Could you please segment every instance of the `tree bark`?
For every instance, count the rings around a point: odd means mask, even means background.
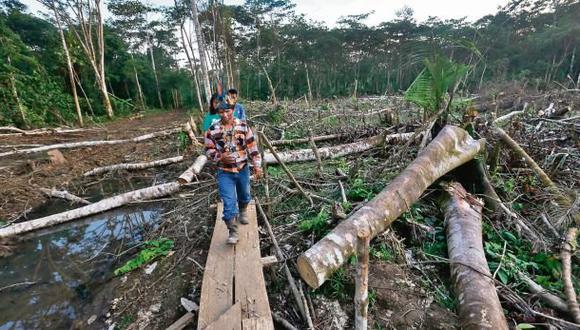
[[[446,231],[449,258],[454,290],[459,301],[458,310],[460,325],[461,329],[509,329],[489,270],[482,243],[482,214],[483,202],[468,194],[460,183],[451,183],[444,188],[448,195],[443,203],[442,207],[445,215]]]
[[[90,202],[84,199],[72,194],[65,190],[64,191],[60,191],[55,189],[39,188],[39,190],[48,196],[51,197],[59,198],[67,200],[76,203],[88,205]]]
[[[313,288],[317,288],[335,271],[341,266],[354,251],[358,232],[362,229],[368,229],[370,233],[370,239],[383,232],[393,221],[410,207],[432,183],[448,172],[472,159],[486,145],[483,139],[477,141],[471,138],[467,132],[457,127],[446,126],[428,146],[418,155],[416,159],[379,194],[371,201],[356,212],[349,218],[341,222],[337,227],[298,258],[298,269],[303,279]]]
[[[150,36],[150,55],[152,68],[155,80],[158,99],[160,107],[161,108],[163,109],[164,107],[163,101],[161,95],[159,83],[158,75],[155,62],[153,50],[153,43],[152,36]]]
[[[120,194],[83,207],[29,221],[13,224],[0,229],[0,238],[16,235],[63,223],[123,206],[132,202],[158,198],[177,192],[181,186],[180,182],[174,181]],[[207,157],[202,155],[197,158],[192,167],[199,172],[207,162]],[[191,181],[193,175],[185,177]]]

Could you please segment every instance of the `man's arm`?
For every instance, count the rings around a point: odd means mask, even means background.
[[[248,126],[247,125],[246,141],[246,145],[248,154],[251,159],[252,163],[254,166],[254,170],[261,173],[261,165],[262,161],[260,153],[258,148],[256,139],[250,127]]]
[[[215,141],[215,140],[208,129],[205,134],[204,140],[206,156],[207,156],[209,160],[213,161],[215,163],[219,162],[221,158],[221,154],[217,149]]]

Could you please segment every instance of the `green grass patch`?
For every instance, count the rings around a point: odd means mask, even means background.
[[[126,262],[123,266],[114,270],[114,275],[117,276],[122,275],[140,267],[150,262],[158,257],[162,256],[166,256],[169,252],[174,246],[174,241],[166,238],[160,238],[155,240],[145,242],[145,248],[139,252],[139,254],[135,257]]]

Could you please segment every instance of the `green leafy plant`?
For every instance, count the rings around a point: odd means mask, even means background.
[[[329,226],[330,214],[328,210],[324,207],[314,216],[306,217],[299,222],[298,226],[299,230],[312,232],[318,237],[324,236],[329,230]]]
[[[391,250],[385,243],[381,243],[378,245],[372,245],[370,248],[369,254],[374,258],[384,261],[388,262],[394,260],[393,252]]]
[[[179,132],[177,136],[179,147],[179,149],[183,151],[184,150],[188,147],[190,142],[187,133],[183,132]]]
[[[338,299],[344,301],[350,298],[347,292],[347,274],[345,268],[340,268],[335,272],[334,272],[330,278],[318,289],[314,292],[317,292],[334,299]]]
[[[166,256],[173,247],[174,245],[174,241],[166,238],[158,238],[160,239],[145,242],[145,249],[141,250],[137,256],[133,258],[128,261],[121,267],[114,270],[114,275],[117,276],[127,273],[144,265],[155,259],[160,256]]]
[[[375,195],[374,191],[366,184],[364,180],[360,178],[357,178],[352,181],[350,188],[347,193],[348,197],[355,200],[368,200],[372,199]]]
[[[467,71],[468,67],[465,65],[456,63],[442,55],[437,54],[431,59],[425,59],[424,63],[425,67],[419,74],[407,90],[405,94],[405,99],[419,106],[424,109],[425,113],[432,112],[437,112],[441,107],[446,94]]]

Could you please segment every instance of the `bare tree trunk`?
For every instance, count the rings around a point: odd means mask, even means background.
[[[128,163],[111,165],[95,168],[91,170],[84,173],[83,176],[90,176],[120,170],[138,170],[153,167],[163,166],[183,161],[185,156],[178,156],[176,157],[168,158],[149,162],[135,163]]]
[[[305,64],[306,75],[308,90],[308,95],[309,103],[312,103],[312,98],[313,100],[312,93],[311,84],[309,76],[309,72],[307,64]]]
[[[72,90],[79,126],[83,128],[83,119],[79,102],[77,92],[76,85],[74,77],[74,70],[67,43],[65,37],[64,33],[58,13],[53,3],[53,7],[52,7],[59,32],[61,38],[62,44],[66,59],[69,76],[69,82]]]
[[[318,148],[318,152],[321,159],[332,159],[344,156],[350,154],[362,152],[379,146],[383,143],[387,144],[410,140],[413,137],[414,133],[399,133],[386,136],[377,136],[371,137],[365,140],[361,140],[353,143],[328,147]],[[288,163],[293,162],[300,162],[316,160],[316,155],[312,149],[298,149],[300,150],[295,150],[278,153],[279,158],[284,162]],[[264,155],[264,163],[269,164],[274,164],[278,162],[271,152]]]
[[[209,72],[205,42],[203,38],[201,27],[199,20],[197,8],[195,0],[191,0],[191,5],[192,17],[194,24],[195,32],[198,45],[198,50],[200,55],[200,59],[203,83],[206,95],[206,104],[208,104],[211,96],[211,89],[209,79]]]
[[[137,70],[135,64],[134,57],[132,52],[130,52],[131,60],[135,78],[137,89],[139,101],[143,110],[145,110],[146,106],[144,98],[142,91],[140,82]]]
[[[154,75],[155,80],[158,99],[160,107],[160,108],[164,108],[164,106],[160,91],[160,89],[158,75],[155,62],[153,50],[153,42],[152,37],[151,35],[150,44],[150,55],[152,68]]]
[[[327,235],[299,257],[297,266],[302,278],[313,288],[317,288],[335,271],[343,264],[354,251],[356,245],[357,233],[364,229],[369,230],[371,239],[382,232],[415,202],[430,185],[446,173],[472,159],[481,150],[485,147],[485,139],[477,140],[471,138],[467,132],[457,127],[445,126],[437,136],[417,157],[414,161],[379,194],[371,201],[360,209],[349,218],[341,222]]]
[[[272,99],[272,101],[275,107],[278,103],[278,101],[277,101],[275,89],[268,73],[265,67],[263,66],[262,65],[263,73],[264,71],[268,83],[268,87],[269,87]]]
[[[25,128],[28,126],[24,108],[19,97],[16,85],[16,81],[13,73],[10,71],[9,75],[9,79],[11,87],[12,94],[16,103],[21,119]],[[10,56],[7,56],[7,61],[9,66],[12,66]]]
[[[104,107],[108,117],[112,118],[114,114],[108,94],[106,82],[104,62],[104,31],[101,4],[101,0],[88,0],[86,4],[81,0],[67,0],[65,4],[74,14],[74,19],[70,17],[64,9],[60,8],[56,9],[60,12],[60,17],[66,21],[69,28],[74,34],[76,38],[87,57],[87,59],[93,69],[95,76],[103,102]],[[96,48],[93,39],[93,34],[96,38],[97,47]],[[53,5],[48,5],[50,9]],[[97,24],[96,29],[94,24]]]
[[[451,272],[455,294],[459,301],[458,310],[460,325],[460,329],[509,329],[489,270],[482,243],[482,214],[483,202],[468,194],[460,183],[450,183],[444,188],[448,195],[442,206],[445,215],[446,231]]]
[[[183,47],[187,57],[191,72],[199,105],[201,114],[203,114],[205,109],[202,97],[200,91],[196,68],[195,65],[195,58],[193,50],[190,40],[185,32],[184,24],[182,22],[181,27],[181,35]],[[189,49],[191,51],[191,55],[190,53]]]

